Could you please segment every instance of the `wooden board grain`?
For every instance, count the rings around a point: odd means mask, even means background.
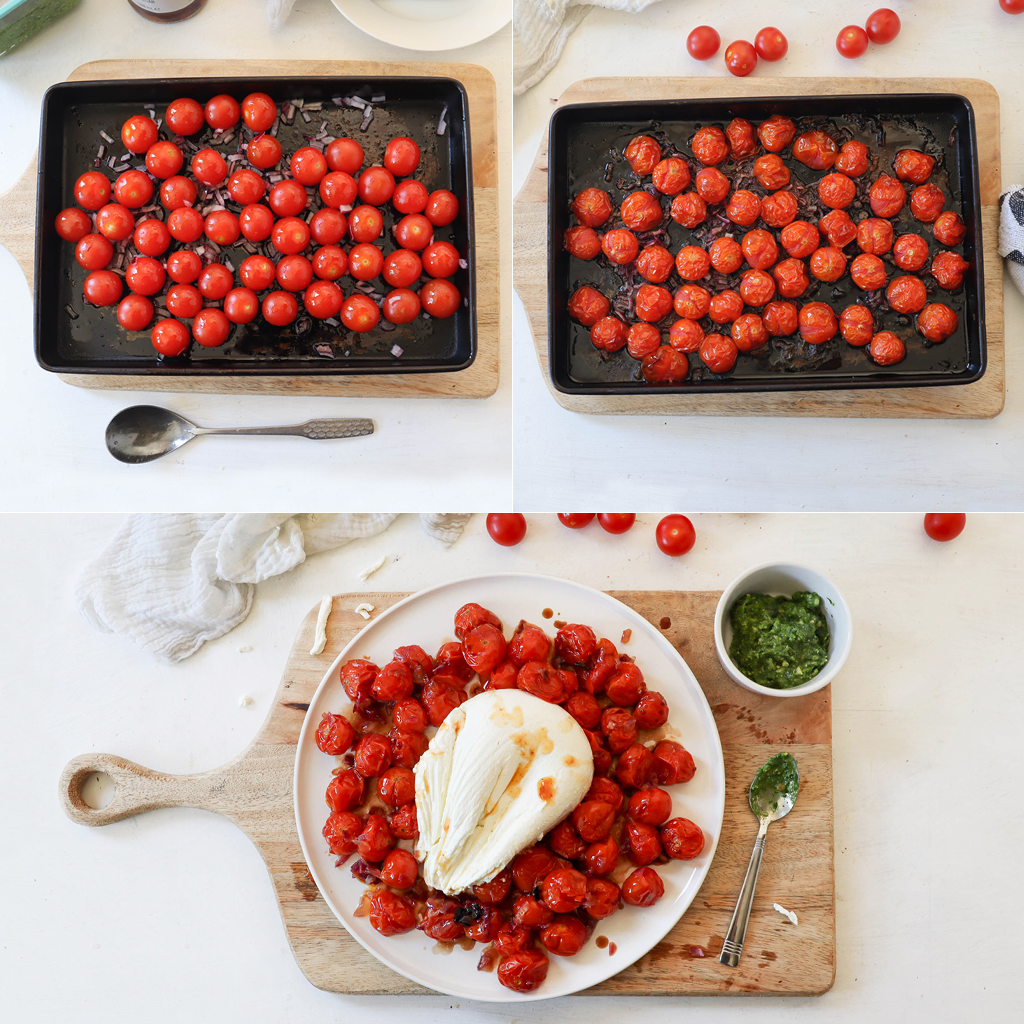
[[[615,995],[822,994],[834,984],[836,959],[833,827],[831,686],[805,697],[782,700],[748,693],[728,679],[716,658],[712,627],[719,592],[612,592],[655,624],[683,655],[702,687],[714,712],[723,747],[726,776],[725,814],[714,863],[697,897],[672,932],[645,957],[586,993]],[[80,824],[103,825],[158,806],[194,806],[218,812],[235,822],[251,839],[267,863],[294,958],[311,983],[325,990],[355,994],[422,994],[427,991],[382,965],[349,936],[320,896],[303,860],[293,816],[292,779],[296,744],[306,709],[324,673],[342,648],[365,624],[353,608],[367,600],[379,613],[407,595],[392,592],[335,596],[323,654],[310,656],[317,609],[306,615],[288,658],[272,710],[258,735],[241,755],[217,770],[190,776],[165,776],[111,755],[89,754],[72,760],[61,775],[60,797],[66,813]],[[800,800],[794,813],[772,826],[740,967],[731,970],[717,960],[756,835],[756,822],[747,805],[746,790],[756,769],[775,751],[792,751],[802,771]],[[102,810],[90,810],[81,799],[81,785],[90,773],[107,770],[118,788],[112,802]],[[797,928],[772,909],[776,900],[798,914]]]
[[[758,78],[728,79],[716,78],[602,78],[585,80],[571,85],[556,102],[567,103],[767,96],[836,95],[867,93],[941,92],[964,95],[974,107],[977,129],[984,257],[987,370],[982,379],[970,385],[855,391],[820,391],[761,394],[703,394],[667,395],[656,392],[625,396],[568,395],[555,390],[549,377],[547,340],[547,178],[548,160],[546,131],[530,174],[514,200],[514,283],[528,315],[542,375],[555,401],[570,411],[598,414],[737,416],[806,416],[901,418],[991,418],[1001,413],[1005,399],[1005,377],[1002,261],[997,252],[1000,151],[999,98],[991,84],[976,79],[866,78]]]
[[[496,85],[488,69],[470,64],[302,60],[260,61],[259,74],[267,76],[331,77],[430,76],[455,78],[463,84],[468,96],[472,146],[475,218],[485,228],[477,231],[477,356],[469,368],[457,372],[396,375],[356,375],[348,377],[155,377],[143,375],[60,374],[61,379],[76,386],[96,389],[243,394],[421,398],[487,398],[498,389],[500,361],[500,284]],[[69,75],[69,82],[148,78],[252,77],[252,63],[242,60],[139,60],[100,60],[80,66]],[[35,246],[36,158],[23,175],[0,199],[0,242],[14,255],[33,289]]]

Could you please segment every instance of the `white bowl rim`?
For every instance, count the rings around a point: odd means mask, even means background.
[[[723,590],[716,609],[714,627],[716,648],[728,674],[740,677],[751,691],[777,697],[797,697],[807,695],[823,688],[835,678],[845,663],[852,647],[853,623],[849,606],[842,593],[830,577],[814,567],[793,561],[773,561],[758,563],[738,574]],[[763,570],[792,568],[805,571],[824,579],[834,591],[847,625],[845,642],[842,648],[834,650],[825,666],[815,677],[800,686],[783,689],[769,687],[752,680],[735,665],[724,644],[723,623],[726,603],[731,604],[736,592],[744,580]]]

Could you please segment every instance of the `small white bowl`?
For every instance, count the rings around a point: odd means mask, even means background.
[[[729,677],[741,686],[753,692],[778,697],[796,697],[812,693],[829,684],[838,673],[847,659],[852,643],[852,617],[847,603],[833,583],[821,574],[805,566],[786,563],[764,563],[737,576],[723,592],[716,609],[714,629],[718,658]],[[828,662],[818,674],[806,683],[787,689],[777,689],[756,683],[739,670],[728,654],[732,638],[730,611],[736,599],[748,593],[763,593],[775,596],[788,596],[801,591],[815,592],[821,596],[830,634]]]

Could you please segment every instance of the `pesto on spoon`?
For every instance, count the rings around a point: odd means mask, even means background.
[[[719,959],[722,964],[734,967],[739,963],[765,845],[768,825],[789,813],[795,803],[799,790],[799,772],[795,758],[789,752],[774,754],[757,772],[750,786],[748,797],[751,810],[759,819],[759,828],[749,864]]]

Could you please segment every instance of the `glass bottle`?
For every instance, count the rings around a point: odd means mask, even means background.
[[[205,5],[208,0],[128,0],[129,5],[139,14],[149,20],[165,23],[177,22],[190,18],[199,12]]]

